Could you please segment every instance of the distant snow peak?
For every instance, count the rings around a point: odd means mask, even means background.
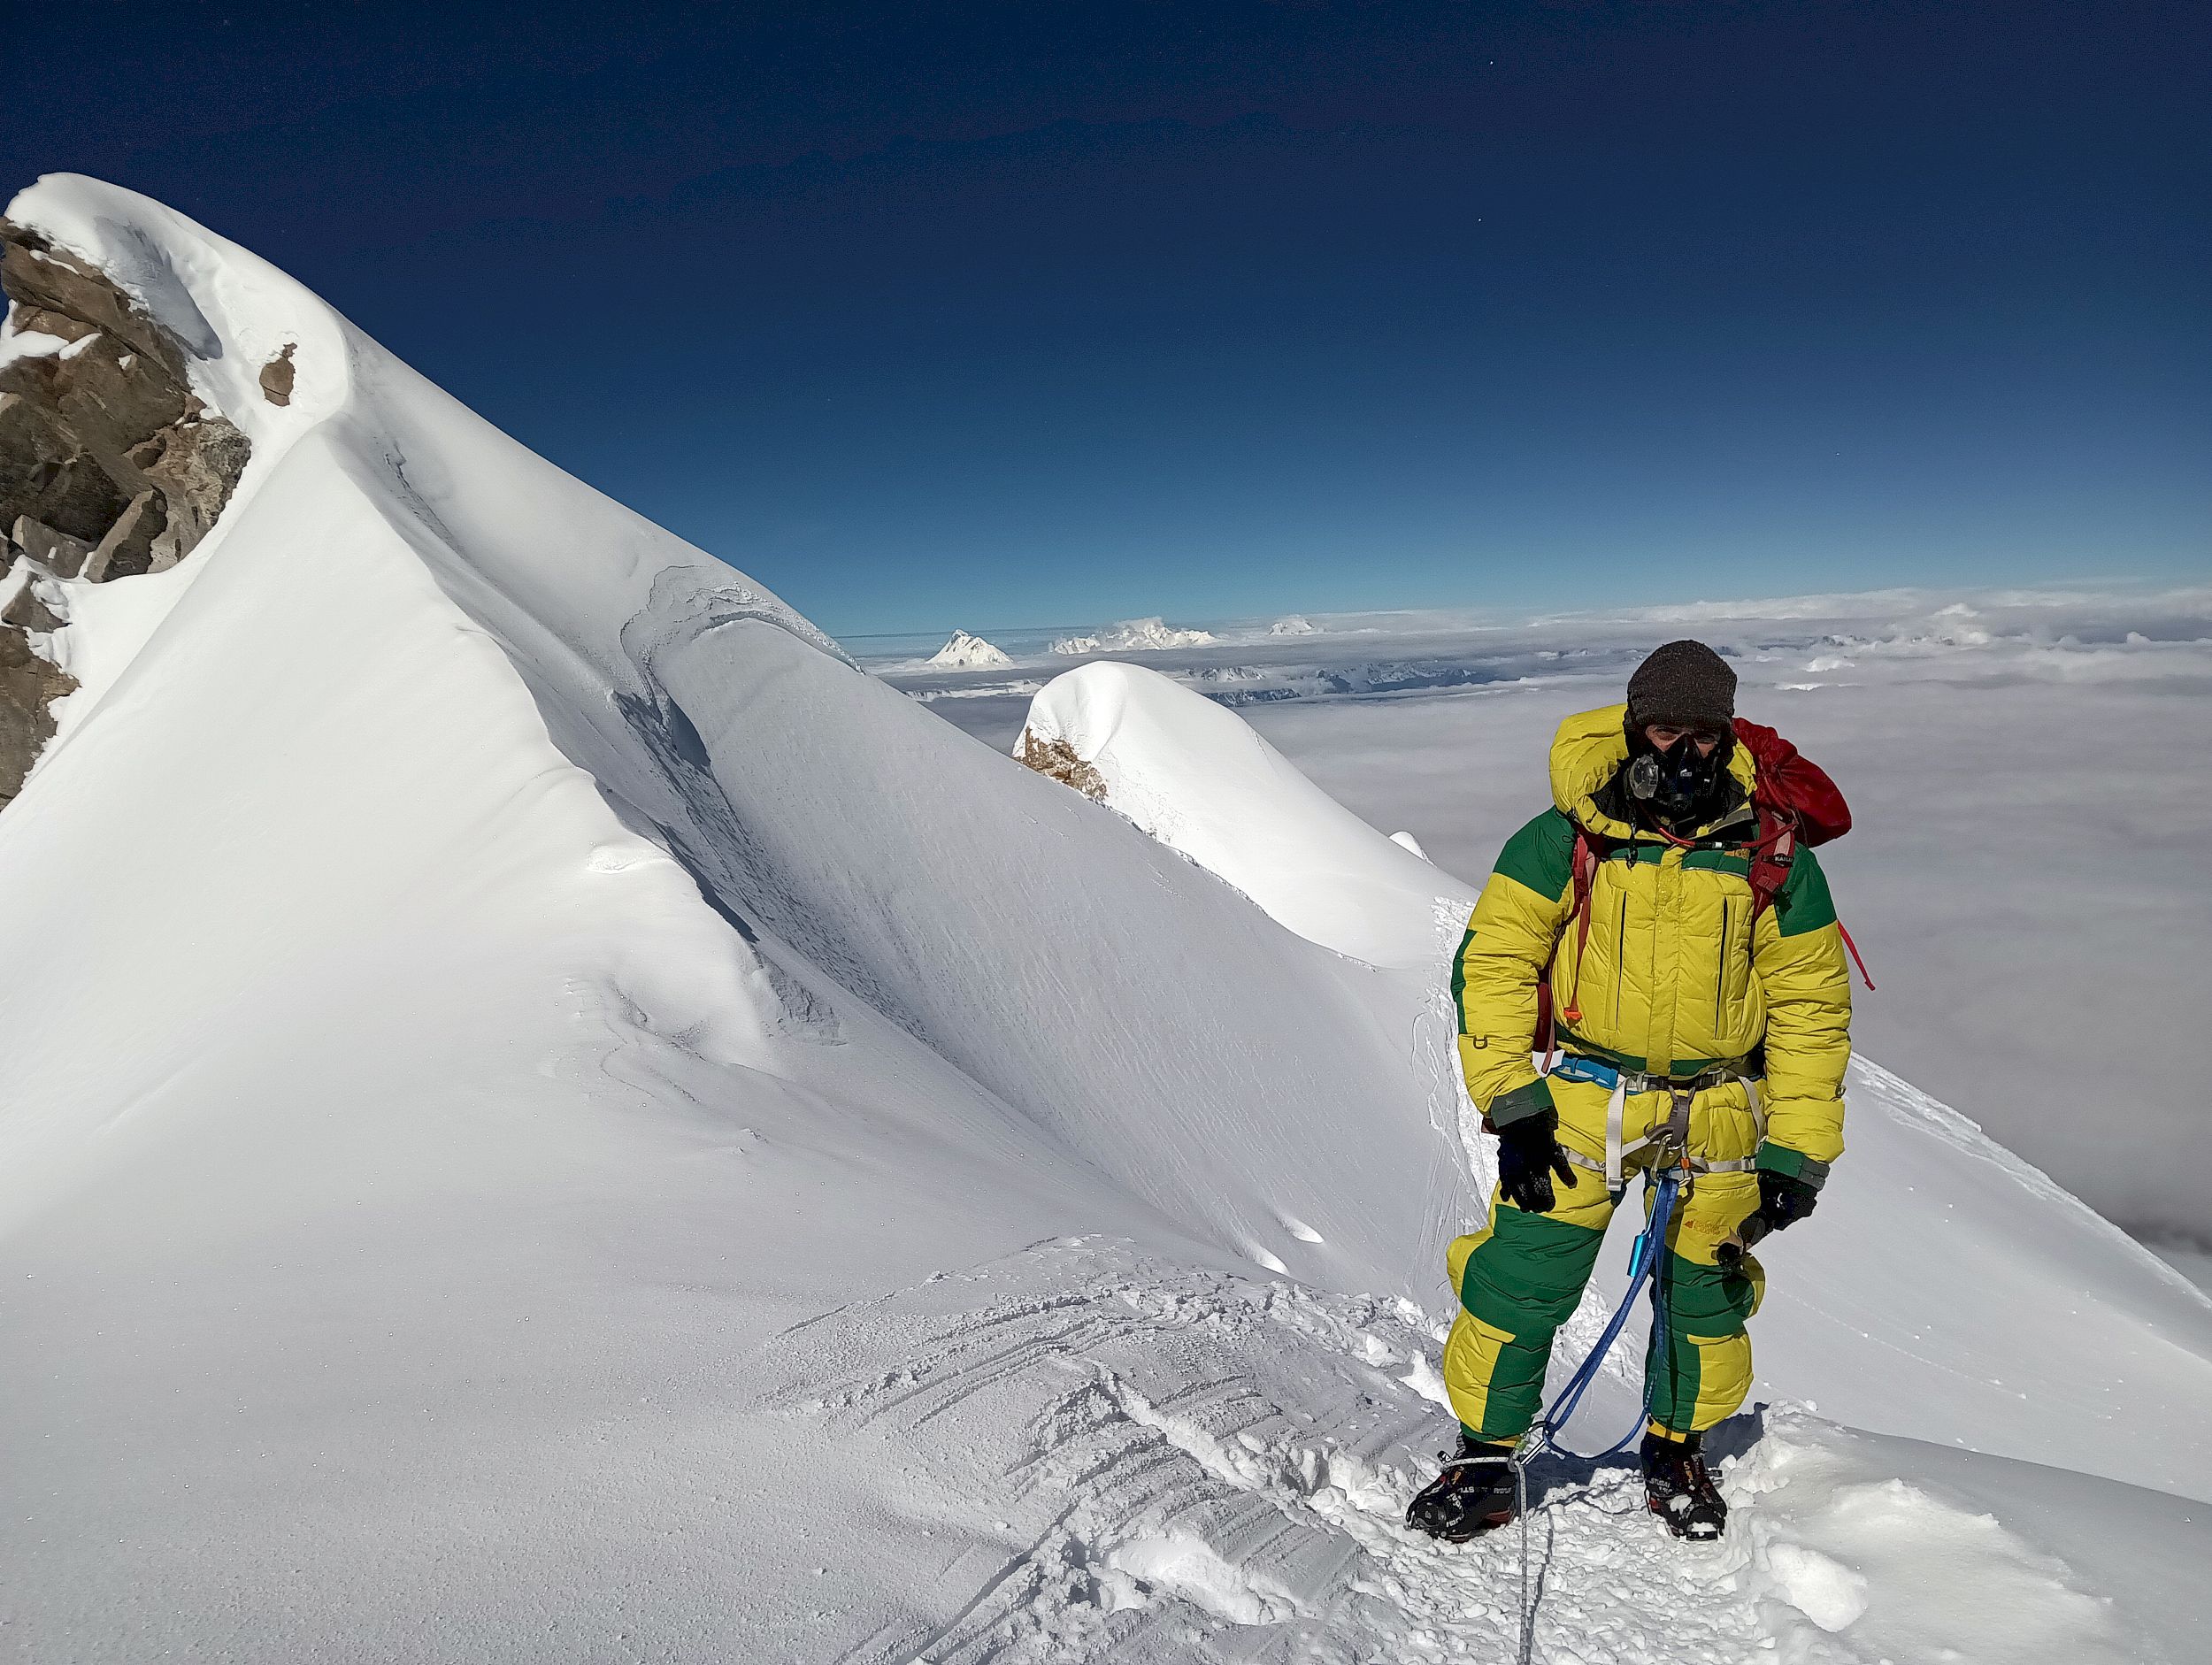
[[[1010,657],[995,645],[963,629],[956,629],[949,640],[927,663],[932,666],[953,669],[979,669],[1008,667],[1013,663]]]
[[[1268,633],[1273,637],[1299,637],[1322,633],[1320,628],[1302,615],[1291,615],[1279,619],[1271,625]]]
[[[1201,629],[1168,627],[1162,617],[1156,617],[1125,621],[1105,627],[1095,634],[1064,638],[1053,641],[1052,652],[1073,656],[1103,652],[1154,651],[1206,646],[1217,641],[1213,633]]]

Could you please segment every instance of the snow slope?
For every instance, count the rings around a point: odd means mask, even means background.
[[[19,196],[9,212],[107,267],[193,348],[202,393],[254,439],[253,462],[210,540],[160,578],[45,586],[81,690],[1,831],[0,1035],[0,1399],[2,1646],[20,1659],[665,1659],[1493,1658],[1518,1630],[1509,1544],[1446,1553],[1395,1523],[1446,1418],[1432,1370],[1443,1245],[1481,1206],[1432,966],[1341,954],[1277,923],[1227,854],[1217,875],[1116,815],[975,745],[850,664],[772,595],[517,447],[253,256],[127,191],[62,176]],[[2165,1567],[2208,1547],[2192,1498],[2211,1496],[2212,1305],[1939,1109],[1871,1074],[1845,1191],[1785,1247],[1759,1344],[1773,1386],[1886,1433],[2064,1463],[2059,1477],[1777,1415],[1731,1478],[1747,1504],[1724,1552],[1691,1561],[1565,1472],[1539,1528],[1538,1658],[1647,1659],[1928,1657],[1992,1590],[2045,1618],[2024,1658],[2183,1658]],[[1402,945],[1455,906],[1432,870],[1279,775],[1265,802],[1311,825],[1304,871],[1373,887]],[[1126,762],[1202,821],[1209,735],[1167,711],[1168,767],[1133,743]],[[1870,1518],[1966,1543],[1934,1587],[1864,1535]],[[289,408],[261,403],[254,372],[288,341],[299,375]],[[2104,1523],[2102,1561],[2068,1535],[2078,1515]],[[1625,1418],[1634,1390],[1617,1379],[1591,1415]]]

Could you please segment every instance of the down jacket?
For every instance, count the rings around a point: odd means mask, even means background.
[[[1462,1066],[1472,1100],[1498,1126],[1556,1107],[1569,1143],[1601,1093],[1544,1078],[1532,1062],[1540,979],[1550,966],[1557,1044],[1563,1051],[1634,1071],[1680,1078],[1732,1065],[1757,1078],[1763,1138],[1754,1132],[1749,1095],[1737,1084],[1700,1096],[1718,1144],[1755,1144],[1757,1165],[1820,1184],[1842,1148],[1841,1085],[1849,1055],[1850,994],[1839,927],[1816,857],[1799,847],[1784,887],[1755,918],[1747,848],[1757,825],[1749,804],[1756,765],[1741,745],[1731,757],[1729,802],[1683,847],[1632,825],[1618,779],[1628,754],[1622,705],[1571,717],[1557,730],[1549,761],[1554,807],[1526,825],[1505,846],[1472,914],[1454,971]],[[1578,825],[1597,854],[1586,943],[1573,917],[1572,857]]]

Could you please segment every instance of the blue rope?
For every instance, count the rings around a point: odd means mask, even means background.
[[[1657,1276],[1660,1257],[1665,1251],[1665,1233],[1681,1187],[1680,1170],[1667,1169],[1655,1180],[1652,1214],[1632,1254],[1631,1285],[1600,1339],[1509,1460],[1516,1486],[1516,1515],[1520,1526],[1520,1639],[1518,1665],[1532,1665],[1537,1611],[1530,1592],[1531,1571],[1526,1470],[1528,1463],[1547,1448],[1563,1455],[1594,1462],[1619,1453],[1639,1439],[1649,1416],[1655,1394],[1656,1370],[1647,1367],[1642,1408],[1636,1423],[1620,1440],[1602,1452],[1586,1454],[1571,1451],[1557,1439],[1620,1334],[1645,1284],[1652,1284],[1654,1316],[1651,1360],[1661,1368],[1667,1367],[1668,1331],[1665,1302]]]
[[[1636,1425],[1617,1443],[1597,1454],[1581,1454],[1568,1449],[1558,1439],[1624,1327],[1637,1298],[1647,1282],[1653,1285],[1653,1335],[1651,1356],[1664,1369],[1669,1344],[1665,1303],[1656,1277],[1660,1257],[1665,1251],[1665,1233],[1680,1190],[1679,1170],[1667,1169],[1658,1176],[1651,1216],[1632,1254],[1632,1284],[1600,1339],[1533,1428],[1517,1461],[1523,1463],[1547,1447],[1563,1455],[1591,1462],[1622,1452],[1639,1439],[1649,1416],[1655,1396],[1656,1373],[1647,1369],[1642,1409]]]

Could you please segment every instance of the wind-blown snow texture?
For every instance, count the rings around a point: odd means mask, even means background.
[[[1398,1516],[1448,1426],[1433,1368],[1444,1241],[1479,1214],[1486,1157],[1468,1142],[1437,971],[1466,897],[1399,846],[1362,831],[1276,759],[1257,796],[1206,797],[1207,764],[1256,743],[1156,702],[1114,778],[1154,782],[1154,825],[1227,825],[1262,804],[1312,829],[1209,847],[1217,871],[972,741],[852,664],[772,595],[515,446],[254,257],[128,192],[65,177],[25,192],[9,211],[108,267],[194,348],[203,395],[250,434],[254,459],[217,532],[173,572],[107,587],[48,585],[80,690],[0,837],[0,1047],[10,1091],[0,1111],[0,1462],[8,1478],[0,1638],[21,1659],[1489,1659],[1519,1635],[1509,1542],[1451,1551],[1408,1536]],[[1819,1217],[1774,1249],[1775,1305],[1759,1322],[1765,1388],[1871,1432],[1786,1409],[1733,1427],[1738,1523],[1720,1550],[1685,1554],[1626,1505],[1618,1471],[1541,1475],[1542,1659],[2186,1659],[2212,1483],[2212,1304],[1942,1108],[1870,1069],[1854,1078],[1853,1152]],[[1238,852],[1368,887],[1371,909],[1293,917]],[[292,404],[260,403],[254,372],[296,342]],[[1609,1377],[1592,1417],[1625,1421],[1633,1383]]]

